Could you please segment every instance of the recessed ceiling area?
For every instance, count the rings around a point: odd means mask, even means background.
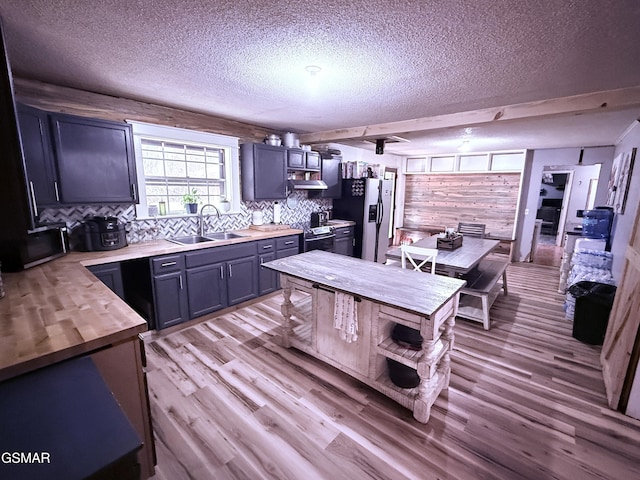
[[[60,0],[0,0],[0,7],[13,73],[17,77],[159,104],[241,121],[274,130],[311,134],[368,125],[378,125],[640,86],[640,3],[635,0],[562,2],[555,0],[481,0],[477,2],[398,2],[394,0],[294,2],[275,0],[196,2],[185,0],[75,2]],[[613,144],[640,114],[640,102],[634,98],[626,105],[587,114],[538,117],[485,124],[466,124],[420,132],[386,132],[411,141],[390,143],[384,152],[402,154],[450,152],[467,136],[472,151]],[[374,150],[374,144],[353,138],[343,142]],[[313,77],[305,68],[312,65],[322,68]]]

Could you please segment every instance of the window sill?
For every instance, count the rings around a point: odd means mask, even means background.
[[[136,216],[135,220],[143,221],[148,220],[158,220],[178,218],[187,218],[189,217],[196,218],[200,215],[197,213],[191,214],[186,213],[182,214],[172,214],[153,216],[144,215]],[[237,211],[229,211],[227,212],[220,212],[220,217],[227,215],[239,214],[243,212]],[[211,212],[205,212],[204,217],[218,216],[217,215],[214,210]]]

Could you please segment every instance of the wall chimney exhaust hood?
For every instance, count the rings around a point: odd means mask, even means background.
[[[294,179],[290,179],[289,182],[290,187],[295,190],[324,190],[328,188],[327,184],[321,180],[310,180]]]

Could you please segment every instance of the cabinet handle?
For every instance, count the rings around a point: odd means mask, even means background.
[[[135,200],[137,199],[136,186],[133,182],[131,185],[132,198]]]
[[[165,267],[172,266],[177,264],[177,261],[172,261],[174,262],[166,262],[161,264],[161,267]]]
[[[232,265],[230,264],[228,264],[228,275],[230,279],[232,276]]]
[[[68,253],[67,244],[65,236],[66,232],[66,228],[60,228],[59,230],[60,234],[60,238],[62,249],[64,254]]]
[[[222,265],[220,267],[220,276],[223,281],[225,277],[224,274],[224,269]]]
[[[271,245],[266,245],[261,248],[266,249],[270,249],[274,247]]]
[[[35,195],[35,191],[32,180],[30,182],[31,198],[33,210],[34,215],[37,216],[38,215],[36,199]]]
[[[57,201],[59,202],[60,200],[59,190],[58,186],[58,182],[56,181],[54,181],[54,188],[56,200]]]
[[[179,275],[179,280],[180,288],[182,291],[183,287],[183,284],[182,275]]]
[[[294,241],[287,241],[283,244],[288,245],[290,245],[294,243]]]

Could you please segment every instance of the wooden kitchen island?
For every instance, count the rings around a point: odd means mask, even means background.
[[[335,367],[379,391],[412,411],[415,419],[423,423],[428,422],[431,407],[442,390],[448,387],[451,369],[449,353],[454,343],[454,327],[460,290],[466,283],[462,280],[396,268],[363,260],[321,251],[312,251],[306,253],[268,262],[264,266],[280,272],[283,291],[281,341],[283,346],[297,348]],[[334,308],[337,292],[354,296],[357,311],[358,339],[350,343],[342,339],[340,330],[334,327]],[[388,358],[416,370],[420,378],[420,384],[414,388],[400,388],[390,380],[387,365]],[[423,338],[422,350],[413,350],[400,346],[391,339],[391,332],[396,323],[418,330]]]

